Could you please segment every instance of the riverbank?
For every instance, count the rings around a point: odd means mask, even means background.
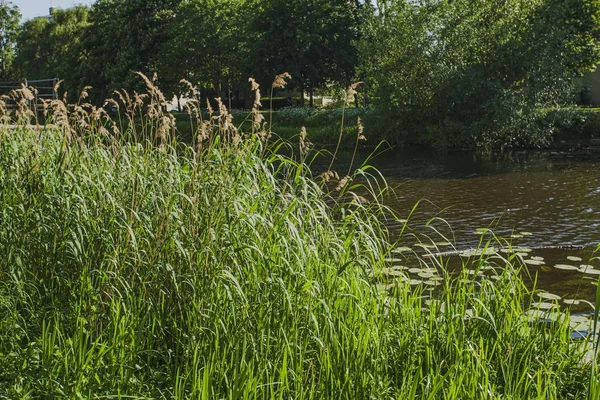
[[[360,144],[374,146],[382,140],[396,145],[438,148],[442,143],[435,136],[388,132],[385,124],[372,111],[359,108],[335,109],[323,109],[303,107],[290,107],[278,109],[272,112],[265,111],[266,122],[276,137],[293,141],[297,140],[302,126],[306,127],[308,138],[314,143],[320,146],[329,146],[337,144],[344,114],[341,145],[350,149],[355,146],[358,129],[358,118],[364,127],[364,134],[367,141]],[[536,146],[526,148],[549,148],[554,149],[577,148],[592,146],[600,146],[600,108],[568,107],[541,112],[539,119],[531,128],[543,132],[538,136],[546,138]],[[196,126],[186,113],[174,113],[177,123],[177,128],[184,141],[189,141]],[[251,120],[249,110],[232,110],[233,122],[240,130],[251,130]],[[474,149],[478,147],[477,143],[461,142],[447,148]],[[518,146],[512,148],[523,148]]]

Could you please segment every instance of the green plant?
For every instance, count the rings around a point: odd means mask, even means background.
[[[549,325],[524,313],[531,307],[531,291],[523,282],[517,258],[495,259],[484,254],[495,242],[481,242],[481,251],[464,261],[462,273],[454,274],[444,269],[443,256],[421,257],[418,262],[439,274],[441,285],[413,284],[401,276],[388,274],[397,262],[396,248],[381,221],[397,217],[378,200],[388,187],[369,165],[362,165],[342,180],[313,176],[304,162],[283,155],[284,141],[268,143],[259,126],[253,135],[239,131],[224,107],[203,117],[196,115],[193,147],[163,133],[161,108],[144,102],[143,113],[118,134],[108,135],[101,124],[65,131],[68,125],[53,124],[38,133],[26,126],[0,127],[0,388],[0,394],[10,398],[66,397],[71,398],[416,398],[445,399],[482,398],[582,398],[590,366],[581,363],[581,348],[568,339],[568,322],[560,319]],[[79,109],[64,106],[66,124]],[[144,101],[162,101],[156,92]],[[152,94],[154,83],[145,81]]]

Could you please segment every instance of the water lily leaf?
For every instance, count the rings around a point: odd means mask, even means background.
[[[520,238],[524,237],[523,236],[519,234],[511,234],[510,237],[511,238],[515,239]]]
[[[575,315],[571,315],[570,318],[570,322],[574,324],[578,324],[585,323],[589,325],[592,321],[588,316],[587,316],[579,314]]]
[[[520,232],[520,235],[525,236],[531,236],[534,234],[530,232],[526,232],[526,231],[524,232]]]
[[[515,246],[516,247],[502,249],[499,251],[510,254],[511,253],[528,253],[532,251],[532,249],[531,248]]]
[[[410,252],[413,250],[409,247],[403,246],[404,247],[399,247],[392,250],[392,253],[401,253]]]
[[[480,235],[486,234],[490,230],[486,228],[477,228],[474,232],[475,234]]]
[[[580,300],[572,299],[563,299],[563,303],[567,305],[578,305],[580,304]],[[573,318],[573,316],[570,317]]]
[[[581,340],[585,339],[589,335],[589,331],[587,330],[575,330],[570,333],[570,338],[573,340]]]
[[[422,271],[417,274],[418,276],[424,279],[428,279],[433,277],[434,275],[434,274],[430,272]]]
[[[419,247],[425,249],[433,249],[437,247],[433,244],[419,243],[417,243],[412,246],[414,247]]]
[[[547,311],[548,310],[543,308],[545,307],[535,308],[530,309],[525,312],[525,316],[531,321],[539,320],[552,321],[556,321],[565,317],[564,313]],[[552,303],[533,303],[532,307],[536,304],[545,304],[549,306],[549,310],[555,307]]]
[[[471,249],[463,251],[459,254],[459,256],[464,257],[476,257],[484,255],[492,255],[497,253],[497,250],[493,247],[487,247],[489,248],[481,249]]]
[[[413,274],[417,274],[423,271],[423,268],[413,267],[409,269],[408,272]]]
[[[569,256],[566,258],[570,261],[578,262],[582,261],[582,258],[574,256]]]
[[[587,265],[582,265],[578,268],[579,272],[592,275],[600,275],[600,270],[593,268],[593,266]]]
[[[390,268],[386,268],[382,269],[382,274],[387,276],[394,277],[400,277],[405,275],[401,272],[401,271]]]
[[[543,261],[531,259],[526,259],[528,260],[524,260],[525,263],[529,265],[538,266],[544,265],[546,263]]]
[[[578,267],[572,266],[574,265],[560,264],[556,264],[554,267],[557,269],[561,270],[570,271],[578,270]]]
[[[560,300],[561,298],[560,296],[547,292],[539,292],[535,294],[539,297],[539,298],[547,300]]]
[[[409,282],[409,283],[411,286],[415,286],[423,283],[423,281],[422,280],[412,279]]]
[[[552,271],[552,268],[548,267],[550,266],[543,265],[545,266],[541,266],[540,269],[545,272],[548,272]]]
[[[436,280],[428,280],[423,282],[425,285],[432,286],[437,286],[441,284],[441,282]]]
[[[543,261],[544,259],[543,257],[537,256],[532,256],[531,259],[534,260],[539,261]]]
[[[550,310],[557,307],[557,305],[553,303],[543,302],[535,302],[537,303],[532,303],[532,308],[542,310]]]
[[[385,258],[384,261],[390,263],[398,262],[402,262],[404,261],[403,259],[395,258]]]

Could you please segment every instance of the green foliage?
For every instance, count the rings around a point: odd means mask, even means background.
[[[353,78],[357,57],[354,43],[358,38],[358,12],[355,0],[314,0],[300,1],[272,0],[267,2],[259,1],[254,2],[254,16],[250,29],[254,35],[250,44],[252,60],[251,74],[261,81],[265,87],[269,87],[275,75],[285,72],[291,73],[290,87],[299,89],[300,91],[322,87],[326,82],[336,82],[347,86]]]
[[[600,110],[592,108],[583,108],[569,107],[567,108],[560,108],[548,110],[544,113],[543,118],[540,124],[544,126],[552,126],[554,133],[554,139],[558,140],[587,142],[591,139],[600,137]]]
[[[428,0],[413,2],[398,0],[378,3],[378,11],[372,13],[365,26],[366,39],[362,45],[363,68],[370,86],[376,95],[376,103],[381,116],[389,121],[398,141],[427,142],[445,146],[470,146],[476,143],[485,146],[532,146],[545,144],[549,138],[548,129],[534,129],[540,109],[573,102],[572,78],[595,65],[600,58],[598,44],[600,37],[597,25],[600,6],[599,1],[511,0],[448,1]]]
[[[158,71],[161,64],[160,55],[170,38],[169,26],[175,15],[180,0],[127,0],[123,1],[107,0],[99,0],[93,4],[89,18],[90,25],[83,36],[83,46],[87,57],[84,63],[86,83],[96,89],[90,93],[97,102],[101,102],[110,96],[115,89],[140,90],[144,89],[140,84],[135,72],[140,71],[149,76]],[[164,90],[170,96],[173,92],[171,80],[165,81]]]
[[[163,49],[162,68],[164,75],[176,79],[184,78],[199,85],[203,88],[210,89],[219,96],[224,85],[237,84],[247,79],[247,75],[242,76],[243,69],[247,54],[246,50],[246,38],[250,35],[247,30],[248,10],[245,6],[246,1],[238,0],[215,1],[211,0],[187,0],[182,2],[177,11],[176,16],[170,25],[170,40]]]
[[[338,183],[312,176],[302,158],[281,156],[281,141],[268,148],[263,135],[245,135],[232,127],[227,112],[203,120],[195,147],[164,139],[158,147],[144,140],[163,130],[164,117],[155,107],[147,119],[129,106],[130,128],[145,127],[143,131],[108,133],[103,126],[89,123],[97,112],[75,107],[72,115],[39,132],[24,126],[0,126],[0,393],[9,398],[254,398],[355,399],[426,398],[431,399],[498,398],[583,398],[591,366],[581,361],[586,344],[571,342],[566,318],[549,323],[524,314],[533,302],[514,257],[499,263],[483,255],[464,262],[464,271],[455,276],[442,269],[444,259],[422,258],[419,262],[439,271],[445,281],[438,291],[412,287],[407,281],[385,278],[393,245],[381,221],[398,218],[379,202],[380,194],[368,189],[380,185],[366,164]],[[73,132],[64,122],[74,116],[81,119]],[[285,118],[321,118],[290,111]],[[496,266],[495,281],[480,275]],[[159,97],[148,80],[151,101]]]
[[[15,72],[20,79],[25,80],[64,78],[63,89],[70,93],[72,98],[76,99],[80,91],[85,85],[86,76],[84,74],[86,61],[82,45],[82,37],[89,24],[88,20],[89,8],[81,5],[65,10],[56,9],[53,13],[51,22],[45,18],[34,18],[25,22],[22,27],[18,39],[18,46],[15,61]]]
[[[2,1],[0,4],[0,81],[7,81],[14,78],[11,70],[14,57],[17,36],[19,29],[19,22],[21,15],[17,7],[10,2]]]

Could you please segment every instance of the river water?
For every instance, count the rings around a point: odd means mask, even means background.
[[[370,163],[381,172],[391,190],[383,201],[408,223],[385,221],[394,240],[400,238],[403,244],[413,247],[416,241],[451,242],[450,246],[440,250],[462,250],[479,247],[482,229],[487,228],[512,245],[532,249],[524,256],[544,260],[536,265],[527,265],[541,288],[568,298],[593,299],[598,275],[567,269],[589,264],[600,270],[600,262],[593,252],[600,241],[600,150],[517,152],[492,157],[466,152],[435,153],[424,151],[391,149],[375,157]],[[355,165],[359,165],[370,152],[359,152]],[[342,156],[338,167],[346,170],[348,154]],[[488,232],[483,238],[492,238]]]

